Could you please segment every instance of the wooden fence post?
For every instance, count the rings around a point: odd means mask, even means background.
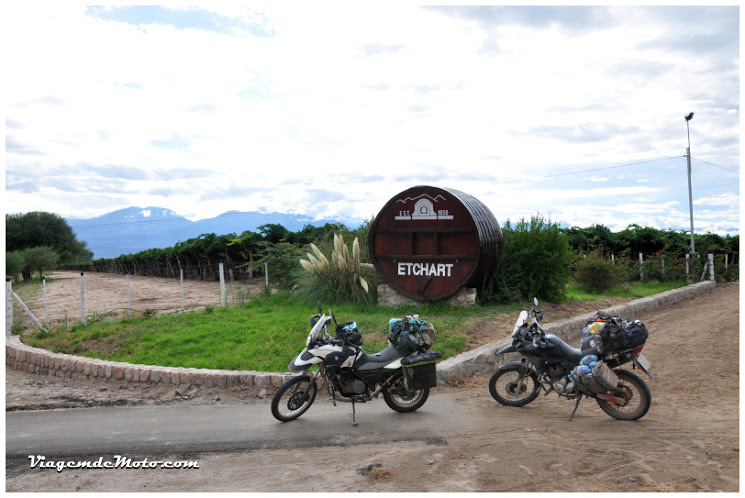
[[[613,253],[612,252],[611,257],[613,265],[615,265],[615,257]]]
[[[128,318],[132,319],[131,318],[131,313],[132,309],[131,300],[130,279],[129,272],[126,273],[127,285],[128,305]]]
[[[269,281],[268,274],[268,266],[266,261],[265,263],[265,286],[268,287],[268,279]]]
[[[690,254],[688,251],[685,256],[686,262],[686,274],[689,275],[690,275]]]
[[[6,278],[6,336],[12,335],[13,313],[13,298],[12,283],[11,278]]]
[[[183,282],[184,276],[183,271],[183,267],[180,267],[180,286],[181,306],[181,310],[183,313],[184,309],[184,297]]]
[[[227,307],[226,298],[226,292],[224,274],[224,265],[223,260],[219,260],[219,273],[221,293],[221,301],[222,307]]]
[[[84,285],[84,274],[82,271],[81,274],[80,286],[81,292],[81,316],[83,325],[86,326],[86,312],[85,308]]]

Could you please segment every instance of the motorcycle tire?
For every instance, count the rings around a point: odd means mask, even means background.
[[[511,406],[524,406],[535,400],[539,394],[541,385],[535,373],[531,371],[523,377],[523,385],[520,393],[516,392],[518,372],[517,368],[506,370],[497,370],[489,380],[489,391],[493,398],[502,405]]]
[[[310,408],[315,399],[317,391],[317,386],[309,376],[296,376],[285,382],[277,391],[272,399],[271,408],[272,413],[275,418],[280,421],[285,422],[293,420],[297,418]],[[308,391],[308,385],[310,385],[310,389]]]
[[[395,411],[402,413],[408,413],[413,412],[425,404],[429,395],[429,389],[413,390],[405,391],[403,384],[403,379],[399,376],[389,389],[383,392],[383,398],[388,406]]]
[[[645,382],[635,373],[620,369],[614,371],[619,380],[619,386],[610,394],[627,398],[624,404],[615,403],[599,399],[596,400],[601,409],[610,416],[619,420],[637,420],[646,414],[651,405],[651,394],[649,389]]]

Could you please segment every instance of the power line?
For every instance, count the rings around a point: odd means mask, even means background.
[[[736,173],[738,171],[733,169],[732,169],[721,166],[702,159],[694,158],[697,161],[702,162],[715,167],[721,169],[725,171]]]
[[[583,170],[562,173],[558,173],[550,175],[542,175],[547,178],[562,176],[566,176],[574,174],[586,173],[626,167],[660,161],[681,158],[687,156],[684,155],[680,156],[675,156],[663,158],[641,161],[619,165]]]

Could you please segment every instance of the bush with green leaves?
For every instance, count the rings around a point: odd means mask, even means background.
[[[23,250],[24,269],[28,271],[30,275],[33,271],[37,271],[39,275],[40,280],[43,275],[43,271],[55,269],[59,261],[59,256],[51,247],[43,246],[39,246]]]
[[[276,280],[280,290],[290,290],[297,284],[299,272],[297,268],[297,260],[302,254],[301,250],[293,244],[285,242],[274,243],[263,241],[259,243],[260,249],[263,256],[255,263],[261,270],[266,262],[270,279]]]
[[[6,252],[6,276],[10,277],[17,281],[18,280],[18,276],[22,271],[24,269],[25,263],[22,251],[12,251],[10,252]]]
[[[374,302],[376,296],[374,294],[376,273],[372,264],[363,261],[359,241],[355,238],[350,252],[341,235],[335,235],[333,248],[330,261],[314,243],[310,245],[312,252],[307,252],[307,259],[300,259],[301,265],[306,271],[302,277],[297,296],[310,301],[321,301],[325,303],[365,303]]]
[[[587,290],[601,293],[611,289],[621,283],[624,275],[624,268],[620,265],[616,265],[613,260],[607,257],[603,257],[596,251],[578,260],[574,274],[575,280]]]
[[[506,302],[536,297],[559,303],[565,299],[566,287],[570,277],[570,265],[575,257],[569,247],[568,238],[561,230],[557,224],[538,215],[531,217],[530,221],[521,220],[513,227],[508,220],[502,228],[502,239],[497,267],[481,298],[485,302],[495,301]]]

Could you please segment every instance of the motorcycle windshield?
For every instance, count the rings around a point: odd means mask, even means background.
[[[312,342],[318,339],[321,330],[328,321],[330,317],[322,316],[316,323],[312,328],[310,332],[306,341],[306,345],[308,345]]]
[[[519,315],[514,327],[512,334],[513,338],[517,332],[522,325],[526,323],[528,316],[528,312],[523,310]]]

